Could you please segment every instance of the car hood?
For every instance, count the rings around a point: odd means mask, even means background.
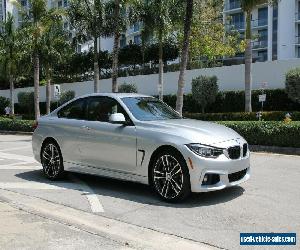
[[[191,143],[191,142],[196,143],[200,143],[208,145],[220,144],[220,143],[235,139],[243,139],[240,135],[233,130],[227,127],[211,122],[202,121],[190,119],[171,119],[173,120],[168,120],[148,121],[144,123],[151,127],[160,131],[168,134],[172,134],[175,136],[179,136],[187,140]]]

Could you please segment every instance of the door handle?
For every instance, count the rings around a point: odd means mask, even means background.
[[[80,127],[82,128],[80,129],[91,130],[91,128],[85,125],[84,125]]]

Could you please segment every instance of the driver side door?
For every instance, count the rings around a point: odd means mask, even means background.
[[[130,119],[128,115],[117,101],[113,98],[102,96],[97,96],[93,97],[90,97],[87,102],[87,120],[85,124],[86,128],[86,141],[81,149],[82,155],[81,154],[82,161],[86,163],[89,167],[98,168],[102,170],[113,171],[117,171],[123,173],[127,173],[134,172],[136,168],[136,144],[137,140],[136,135],[136,128],[132,123],[129,125],[115,124],[109,123],[109,116],[114,113],[123,113],[126,119]]]

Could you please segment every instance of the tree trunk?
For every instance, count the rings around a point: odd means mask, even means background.
[[[188,56],[189,50],[189,41],[191,32],[191,28],[193,12],[193,0],[187,0],[186,11],[186,13],[184,23],[184,36],[180,65],[180,70],[178,82],[178,87],[176,105],[176,111],[180,113],[180,115],[182,115],[183,103],[183,99],[185,82],[184,75],[185,77],[185,72],[187,65]]]
[[[116,25],[114,33],[114,38],[113,53],[112,72],[112,92],[118,92],[118,85],[117,81],[118,75],[118,60],[119,46],[120,34],[119,25]],[[115,0],[115,2],[114,15],[116,19],[116,23],[118,23],[120,16],[120,0]]]
[[[94,37],[94,93],[100,92],[99,91],[99,73],[98,56],[98,38],[96,37]]]
[[[251,33],[251,10],[250,10],[246,12],[246,40],[245,59],[245,112],[252,112],[251,96],[252,82],[252,52]]]
[[[163,37],[162,30],[160,30],[159,35],[159,75],[158,90],[159,98],[162,102],[163,100],[163,76],[164,70],[163,65],[164,67],[163,58]]]
[[[51,111],[51,80],[49,76],[47,80],[46,91],[46,114],[49,114]]]
[[[14,116],[14,86],[13,75],[10,74],[9,78],[10,86],[10,116]]]
[[[118,32],[116,32],[114,36],[114,41],[113,54],[112,71],[112,92],[118,92],[118,85],[117,81],[118,75],[118,59],[119,47],[119,43],[120,33]]]
[[[40,116],[39,98],[39,56],[36,52],[34,55],[33,61],[34,59],[34,98],[35,116],[35,120],[37,121]]]
[[[203,104],[201,107],[202,114],[206,113],[205,112],[205,108]]]

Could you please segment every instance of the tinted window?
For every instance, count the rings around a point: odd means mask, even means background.
[[[84,120],[85,118],[85,99],[78,99],[80,100],[75,100],[75,101],[62,108],[58,113],[58,117],[61,118],[73,119]]]
[[[127,121],[131,121],[128,115],[125,111],[116,100],[108,97],[90,97],[88,103],[88,107],[87,111],[88,115],[87,116],[89,121],[95,121],[108,122],[109,120],[109,116],[114,113],[122,113]]]
[[[125,97],[127,98],[122,98],[122,100],[136,119],[143,121],[159,120],[174,119],[181,119],[181,117],[178,113],[162,102],[157,99],[150,97]]]

